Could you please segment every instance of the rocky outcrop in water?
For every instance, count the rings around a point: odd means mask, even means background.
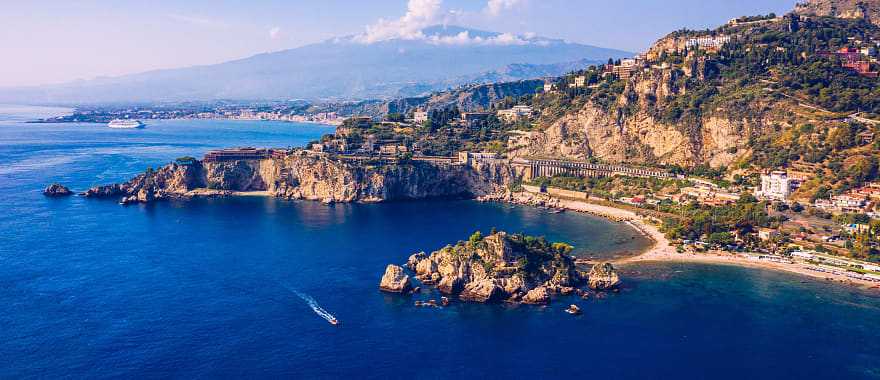
[[[440,293],[458,296],[461,300],[473,302],[489,302],[507,300],[535,304],[549,303],[549,293],[558,293],[584,283],[585,276],[576,269],[574,260],[569,254],[572,248],[564,243],[549,243],[545,239],[517,234],[511,235],[504,232],[497,232],[485,237],[476,232],[470,239],[443,248],[430,254],[418,253],[411,256],[406,266],[415,273],[418,280],[425,284],[435,284]]]
[[[73,194],[68,188],[58,183],[54,183],[47,187],[43,192],[44,195],[50,197],[61,197],[68,196]]]
[[[521,301],[526,304],[539,305],[544,305],[549,303],[549,295],[546,287],[541,286],[531,290],[525,294]]]
[[[403,293],[409,291],[411,288],[411,282],[409,276],[405,274],[404,270],[402,267],[395,265],[388,265],[382,278],[379,286],[382,291],[397,293]]]
[[[596,290],[610,290],[615,288],[620,285],[621,282],[618,274],[611,263],[601,263],[593,266],[589,273],[589,288]]]
[[[206,195],[223,195],[228,193],[262,191],[281,198],[315,200],[327,203],[344,202],[379,202],[393,200],[438,198],[470,198],[497,192],[516,180],[517,175],[510,165],[500,164],[462,165],[421,161],[353,161],[301,151],[296,151],[282,158],[276,157],[259,160],[237,160],[217,162],[205,162],[195,161],[186,165],[175,163],[156,170],[150,170],[125,183],[96,187],[85,192],[84,196],[100,198],[118,198],[130,203],[143,202],[179,197]]]

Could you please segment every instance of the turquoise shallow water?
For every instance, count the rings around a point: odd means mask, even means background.
[[[624,269],[624,291],[600,300],[561,299],[548,308],[456,304],[443,310],[415,309],[412,298],[380,294],[375,287],[386,263],[401,262],[414,251],[436,249],[478,230],[495,227],[569,241],[584,255],[611,257],[640,249],[644,244],[631,229],[575,213],[552,215],[534,209],[461,201],[434,201],[328,207],[315,203],[256,198],[201,200],[123,207],[113,202],[78,198],[45,199],[39,190],[54,180],[77,189],[117,181],[182,155],[200,155],[210,148],[230,146],[297,146],[330,131],[327,127],[278,123],[195,121],[161,121],[139,131],[117,131],[90,124],[39,125],[21,123],[43,109],[0,112],[0,249],[0,378],[162,377],[435,378],[602,376],[613,378],[880,378],[880,298],[875,294],[780,273],[733,267],[681,264],[642,264]],[[343,322],[334,328],[314,312],[308,299]],[[573,318],[561,311],[570,302],[581,304],[586,314]]]

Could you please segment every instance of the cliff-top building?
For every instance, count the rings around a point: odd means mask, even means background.
[[[520,118],[526,116],[530,116],[532,112],[532,108],[528,106],[521,105],[517,105],[510,109],[502,110],[497,111],[498,118],[506,122],[516,122]]]
[[[418,110],[420,111],[415,111],[413,115],[413,119],[415,123],[423,123],[428,121],[429,119],[429,115],[427,111]]]

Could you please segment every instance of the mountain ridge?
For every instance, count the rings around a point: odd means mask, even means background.
[[[22,102],[64,104],[134,102],[192,101],[226,99],[246,100],[323,99],[347,99],[390,98],[416,95],[468,83],[485,74],[504,69],[510,65],[556,65],[583,60],[597,61],[632,56],[629,52],[573,43],[541,37],[515,36],[453,26],[435,26],[423,29],[428,32],[423,39],[394,39],[367,44],[356,41],[356,36],[340,37],[292,49],[260,54],[217,64],[155,70],[122,76],[27,88],[0,89],[0,102]],[[511,70],[506,79],[526,79]],[[565,72],[545,71],[559,76]]]

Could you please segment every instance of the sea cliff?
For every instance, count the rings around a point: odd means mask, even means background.
[[[297,150],[284,155],[258,159],[243,159],[219,161],[188,160],[184,163],[176,162],[155,170],[151,169],[124,183],[101,186],[90,189],[83,194],[88,197],[121,199],[123,203],[148,202],[156,200],[204,195],[225,195],[241,192],[263,192],[277,197],[332,202],[378,202],[394,200],[441,198],[472,198],[505,191],[508,185],[520,177],[512,166],[502,163],[461,165],[455,162],[439,162],[412,160],[382,159],[355,160]]]

